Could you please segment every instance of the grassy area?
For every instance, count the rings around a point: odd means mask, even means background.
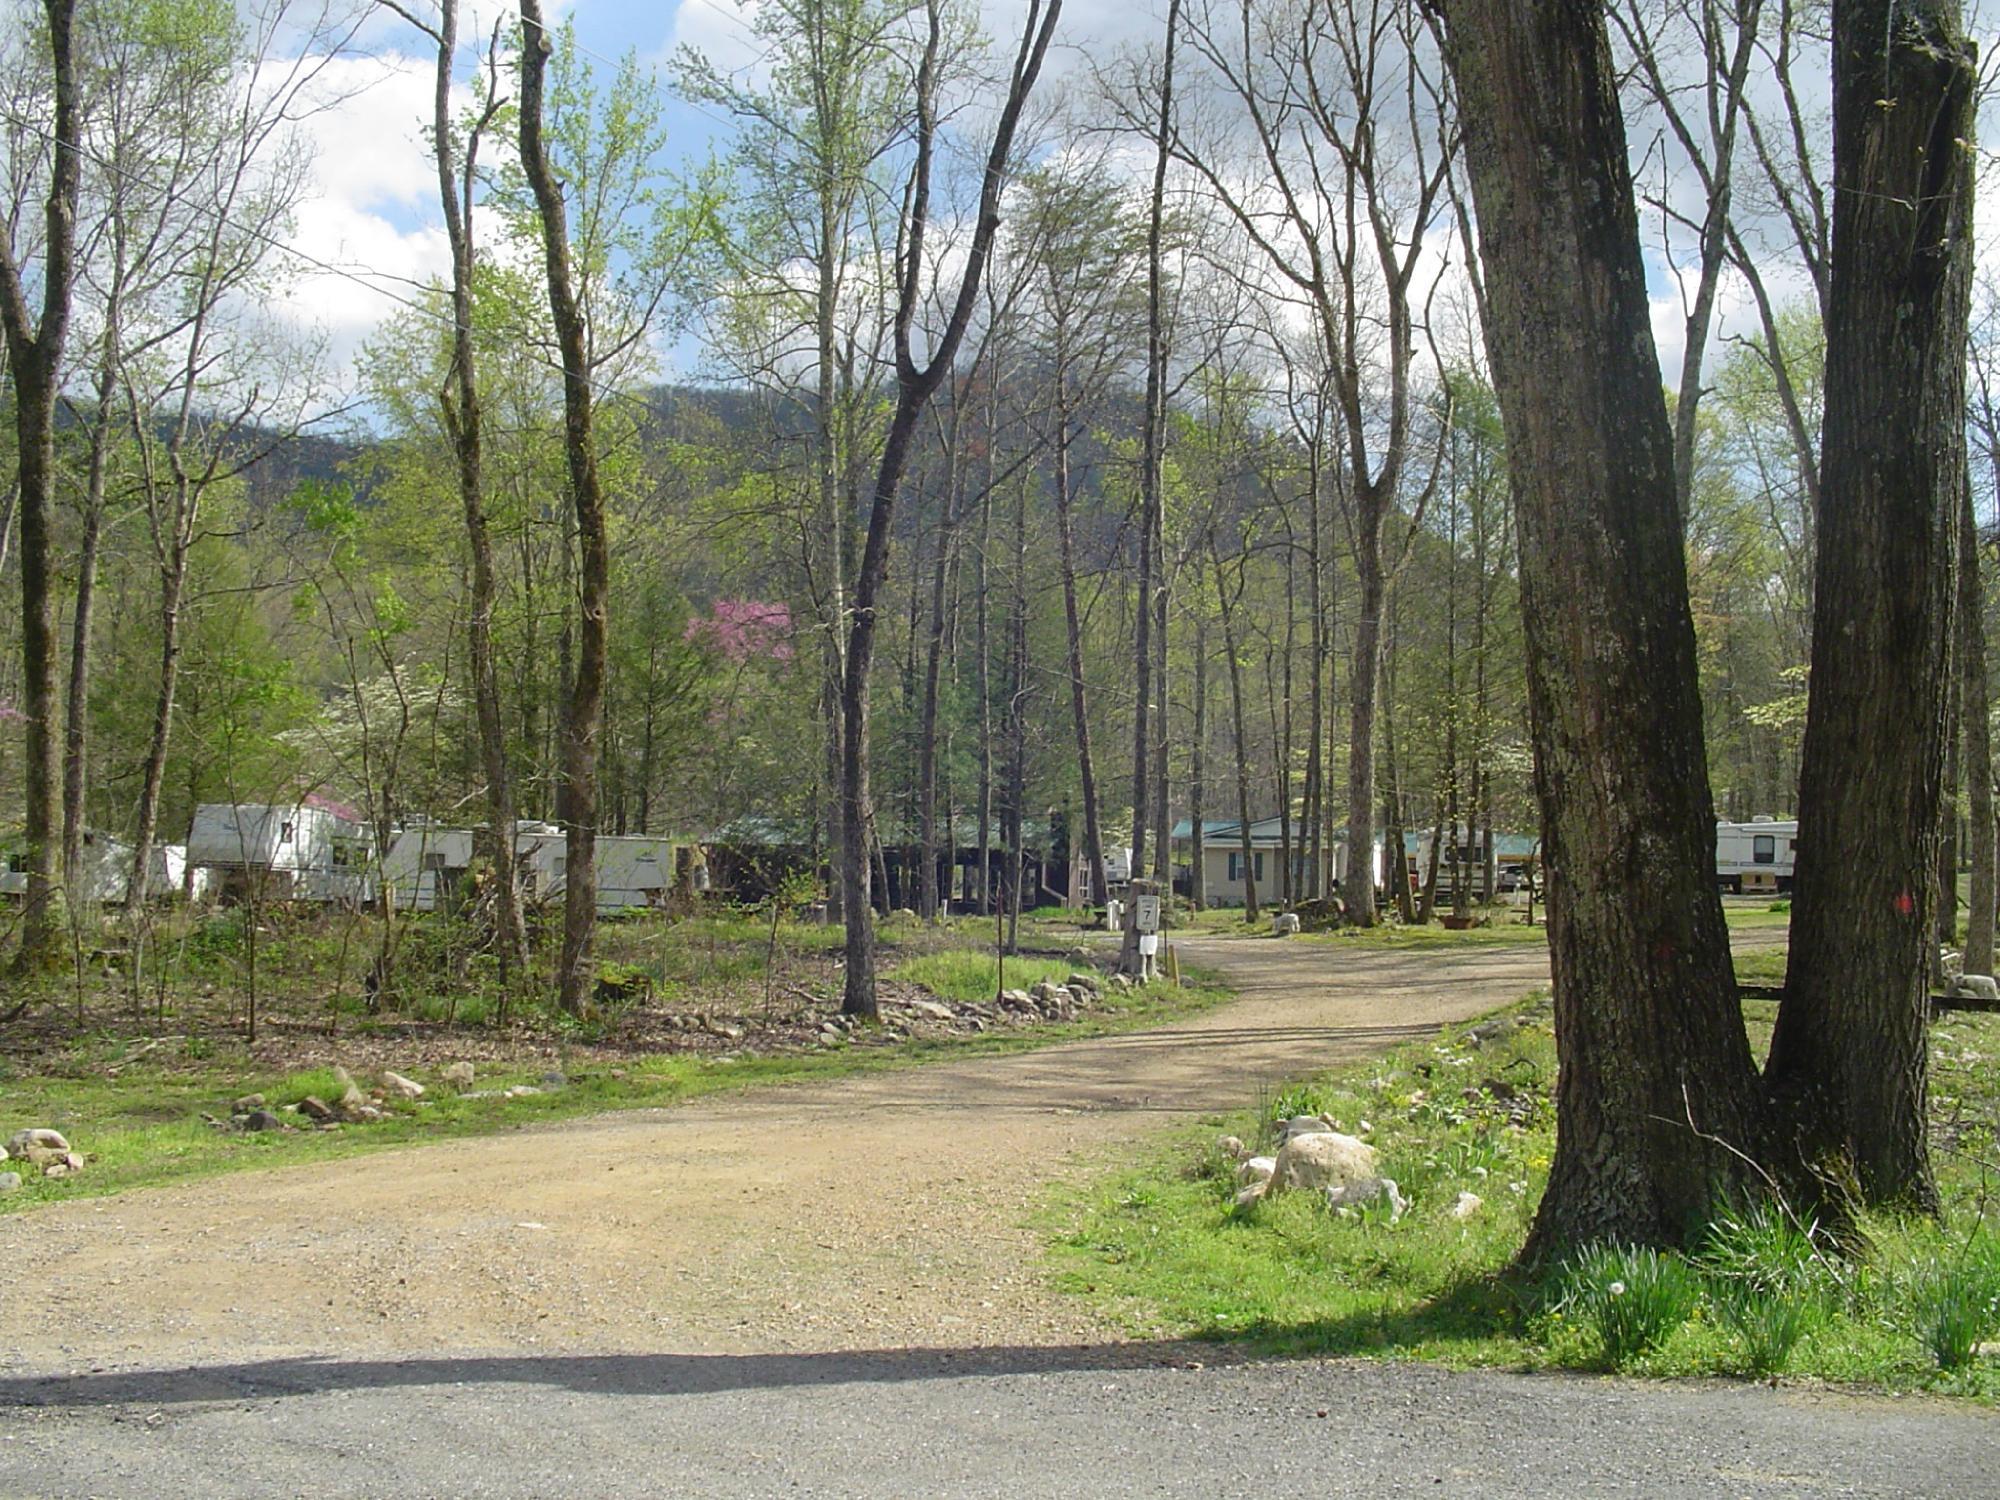
[[[991,1000],[1001,988],[1028,989],[1043,981],[1059,984],[1077,968],[1071,960],[1021,956],[999,961],[991,951],[963,949],[931,954],[905,961],[889,970],[884,978],[922,986],[944,1000],[971,1003]]]
[[[1994,1145],[2000,1129],[2000,1015],[1950,1015],[1934,1029],[1934,1149],[1946,1211],[1941,1223],[1880,1220],[1863,1225],[1862,1249],[1847,1255],[1779,1220],[1726,1224],[1694,1258],[1608,1255],[1530,1280],[1508,1270],[1542,1194],[1553,1149],[1554,1044],[1546,1009],[1531,1002],[1508,1012],[1520,1024],[1483,1044],[1464,1029],[1289,1087],[1251,1115],[1213,1119],[1119,1172],[1058,1196],[1047,1216],[1060,1282],[1145,1335],[1242,1340],[1258,1351],[1419,1358],[1466,1366],[1617,1368],[1652,1376],[1776,1373],[1900,1389],[1929,1389],[2000,1403],[2000,1360],[1967,1351],[2000,1335],[2000,1154]],[[1269,1151],[1277,1120],[1317,1112],[1371,1141],[1410,1206],[1398,1219],[1387,1203],[1333,1211],[1311,1193],[1280,1194],[1237,1212],[1233,1164],[1215,1145],[1222,1132]],[[1753,1002],[1745,1011],[1761,1047],[1774,1007]],[[1455,1213],[1467,1192],[1481,1201]]]
[[[90,1160],[84,1174],[54,1181],[29,1172],[23,1189],[0,1198],[0,1214],[71,1197],[107,1194],[223,1171],[315,1161],[626,1108],[672,1105],[720,1090],[763,1084],[795,1084],[945,1059],[1020,1051],[1059,1041],[1153,1025],[1221,1002],[1229,993],[1210,978],[1180,989],[1108,990],[1101,1006],[1076,1023],[964,1034],[902,1036],[869,1027],[837,1046],[774,1047],[767,1052],[702,1031],[673,1050],[615,1049],[589,1028],[532,1025],[432,1028],[352,1026],[331,1041],[316,1029],[314,1054],[342,1057],[365,1087],[380,1060],[428,1086],[420,1103],[387,1102],[388,1119],[331,1130],[224,1131],[203,1121],[203,1113],[227,1119],[233,1100],[258,1092],[273,1112],[311,1095],[336,1101],[342,1089],[330,1067],[287,1065],[301,1050],[295,1035],[249,1047],[235,1029],[188,1028],[189,1015],[168,1015],[178,1034],[102,1024],[0,1061],[0,1137],[27,1126],[56,1127]],[[671,969],[698,965],[712,936],[724,971],[734,971],[739,946],[768,943],[769,932],[719,926],[694,932],[691,948],[663,958]],[[965,982],[990,955],[937,953],[893,966],[885,980],[917,985],[903,969],[931,964],[944,982]],[[439,1082],[444,1058],[479,1058],[473,1098]],[[1030,972],[1071,971],[1069,961],[1023,959],[1008,962],[1009,985]],[[824,938],[825,929],[805,928],[782,934],[801,950]],[[422,1063],[403,1062],[397,1048],[422,1041]],[[726,985],[713,991],[716,1011],[733,1014]],[[833,1015],[831,988],[812,1015]],[[503,1092],[516,1084],[542,1090],[512,1098]],[[651,938],[629,932],[624,949]]]

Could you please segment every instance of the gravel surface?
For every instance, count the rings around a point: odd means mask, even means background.
[[[1025,1216],[1041,1188],[1182,1120],[1247,1104],[1273,1083],[1511,1000],[1547,976],[1539,949],[1387,952],[1245,938],[1185,941],[1183,957],[1226,971],[1243,998],[1185,1025],[1020,1055],[736,1096],[296,1169],[237,1175],[1,1218],[0,1495],[1222,1495],[1261,1489],[1331,1495],[2000,1496],[2000,1423],[1983,1411],[1721,1384],[1668,1386],[1325,1362],[1238,1363],[1210,1348],[1124,1343],[1046,1285]]]
[[[768,1352],[1072,1343],[1111,1336],[1084,1305],[1045,1286],[1037,1238],[1023,1224],[1044,1184],[1179,1120],[1252,1103],[1271,1083],[1518,998],[1547,974],[1539,947],[1403,954],[1254,939],[1201,939],[1181,944],[1187,960],[1226,969],[1242,998],[1179,1026],[998,1057],[709,1098],[681,1108],[627,1112],[473,1139],[48,1206],[0,1218],[0,1265],[33,1296],[7,1298],[0,1367],[47,1370],[311,1354]]]

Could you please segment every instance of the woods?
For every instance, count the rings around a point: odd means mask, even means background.
[[[1527,1256],[1600,1240],[1674,1245],[1720,1204],[1928,1205],[1925,1022],[1943,945],[1990,969],[1995,894],[1987,635],[2000,437],[1979,419],[1995,347],[1975,217],[1977,61],[1955,7],[1838,3],[1829,37],[1791,6],[1286,0],[1177,0],[1087,67],[1061,4],[1040,0],[993,40],[952,0],[783,0],[740,19],[756,65],[684,45],[658,68],[604,55],[533,3],[481,23],[456,3],[239,10],[194,0],[46,0],[4,46],[10,209],[0,247],[11,441],[0,594],[18,625],[0,651],[0,823],[20,900],[5,915],[19,979],[0,1015],[84,997],[87,954],[131,955],[123,999],[175,983],[156,922],[154,859],[208,803],[353,810],[340,870],[365,908],[371,1012],[431,985],[490,985],[516,1013],[585,1025],[600,993],[598,840],[653,835],[681,850],[659,905],[720,905],[841,925],[841,1012],[879,1020],[877,922],[907,907],[928,927],[976,917],[1006,955],[1038,907],[1096,913],[1133,878],[1159,881],[1173,922],[1216,907],[1330,927],[1514,921],[1545,896],[1560,1060],[1558,1149]],[[367,97],[361,60],[412,81],[411,152],[440,251],[411,277],[309,249],[316,129]],[[1714,869],[1717,819],[1798,818],[1792,959],[1768,1064],[1752,1055]],[[450,961],[418,974],[429,913],[399,907],[389,857],[399,831],[479,825]],[[388,308],[345,350],[294,314],[302,286],[355,281]],[[86,895],[87,838],[133,848],[118,902]],[[538,875],[521,842],[561,836],[560,862]]]

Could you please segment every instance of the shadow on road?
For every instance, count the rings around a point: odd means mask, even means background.
[[[1227,1349],[1176,1342],[1050,1346],[894,1349],[794,1354],[714,1354],[483,1356],[361,1360],[304,1357],[160,1370],[108,1371],[62,1376],[0,1378],[0,1409],[196,1405],[386,1389],[484,1385],[544,1386],[598,1395],[706,1395],[720,1392],[1051,1373],[1129,1370],[1197,1361],[1209,1365],[1245,1362]]]

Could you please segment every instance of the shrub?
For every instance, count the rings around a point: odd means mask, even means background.
[[[1589,1248],[1564,1266],[1560,1304],[1596,1334],[1605,1363],[1618,1368],[1660,1343],[1689,1318],[1700,1297],[1700,1279],[1680,1257],[1647,1247],[1602,1245]]]

